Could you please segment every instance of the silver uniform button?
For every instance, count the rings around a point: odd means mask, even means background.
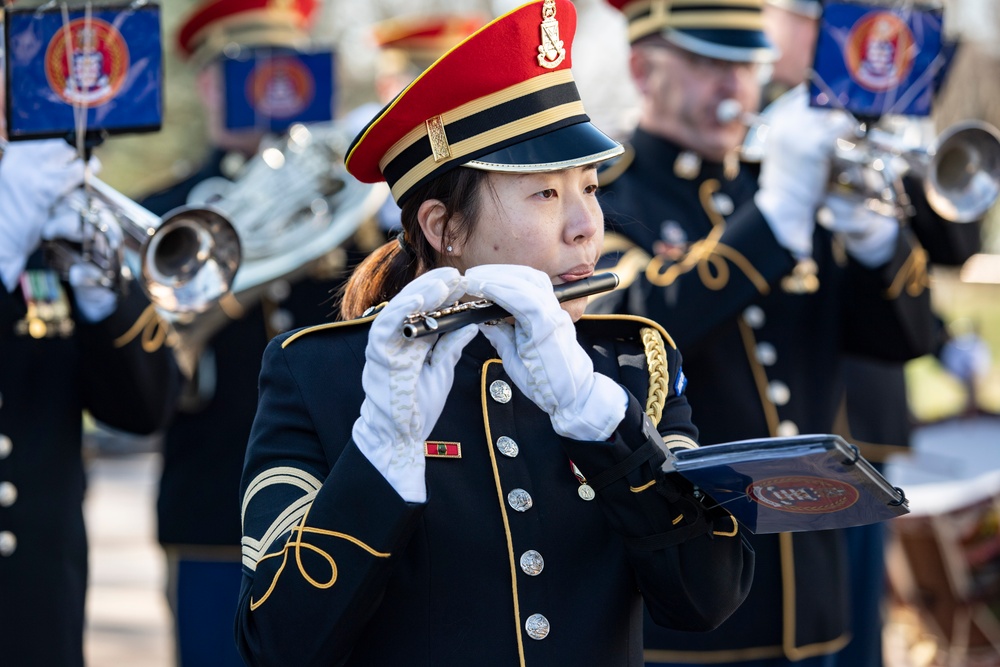
[[[512,392],[510,386],[505,382],[501,380],[497,380],[490,384],[490,393],[492,398],[499,403],[506,404],[512,399]]]
[[[5,481],[0,483],[0,507],[10,507],[16,502],[18,494],[16,486],[13,483]]]
[[[785,420],[780,422],[777,429],[777,436],[782,437],[789,437],[799,435],[799,428],[793,421]]]
[[[515,510],[519,512],[524,512],[531,508],[533,503],[532,499],[529,493],[523,489],[517,488],[508,493],[507,498],[509,505]]]
[[[289,297],[291,292],[291,284],[286,280],[277,280],[270,283],[266,289],[267,297],[272,300],[280,303]]]
[[[759,329],[764,326],[766,319],[765,313],[761,307],[755,305],[751,305],[744,310],[742,316],[745,323],[753,329]]]
[[[529,637],[536,640],[541,640],[548,636],[550,629],[549,622],[545,616],[541,614],[533,614],[525,621],[525,628]]]
[[[535,550],[528,550],[521,555],[520,560],[520,566],[523,572],[530,576],[536,576],[541,573],[544,567],[544,561],[540,553]]]
[[[17,547],[17,540],[15,534],[9,531],[0,531],[0,557],[7,557],[13,554]]]
[[[789,402],[791,395],[789,387],[783,382],[776,380],[769,383],[768,388],[768,393],[769,397],[775,405],[782,406],[786,405]]]
[[[763,366],[772,366],[777,360],[777,351],[773,344],[766,342],[759,342],[756,348],[756,353],[757,359]]]
[[[6,458],[11,454],[12,450],[12,441],[7,435],[0,434],[0,459]]]
[[[516,442],[511,438],[507,436],[502,436],[497,439],[496,445],[500,452],[505,456],[512,458],[516,457],[519,452],[519,448]]]
[[[715,209],[718,213],[726,217],[734,212],[734,203],[731,197],[724,193],[720,192],[716,192],[711,198]]]
[[[283,332],[290,330],[294,325],[294,318],[291,312],[285,309],[278,308],[272,312],[269,319],[269,324],[272,330]]]

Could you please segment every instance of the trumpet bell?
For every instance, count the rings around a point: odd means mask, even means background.
[[[151,238],[140,248],[141,281],[144,289],[152,302],[175,315],[193,314],[203,312],[232,289],[233,280],[241,260],[241,246],[236,230],[226,217],[214,209],[205,207],[182,207],[167,213],[155,229],[150,228]]]
[[[951,222],[964,223],[981,219],[989,210],[1000,195],[1000,134],[989,124],[978,121],[966,121],[952,126],[943,132],[933,153],[924,183],[924,189],[929,205],[943,218]]]

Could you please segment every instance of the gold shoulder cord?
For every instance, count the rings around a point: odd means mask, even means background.
[[[699,189],[699,198],[703,208],[714,226],[711,231],[704,239],[693,244],[683,259],[663,270],[664,259],[658,256],[650,262],[646,271],[646,276],[650,283],[657,286],[669,286],[681,275],[696,268],[699,276],[706,287],[716,291],[723,289],[728,284],[730,274],[729,261],[741,270],[755,286],[760,294],[768,294],[770,289],[765,279],[745,256],[733,248],[720,242],[721,237],[725,229],[725,221],[711,203],[711,197],[720,188],[720,183],[713,178],[702,183]]]
[[[928,253],[924,248],[918,247],[913,249],[903,266],[895,277],[892,284],[886,291],[886,297],[891,300],[898,298],[904,290],[911,297],[919,296],[924,290],[930,286],[930,281],[927,268],[928,264]]]
[[[168,338],[171,333],[170,327],[158,314],[154,306],[150,303],[133,324],[130,329],[113,341],[114,347],[119,348],[124,347],[141,334],[140,344],[143,350],[149,354],[160,349],[164,343],[169,343]]]
[[[658,331],[651,327],[644,327],[639,330],[644,346],[649,376],[649,391],[646,403],[646,412],[655,426],[659,423],[669,390],[669,371],[664,342]]]

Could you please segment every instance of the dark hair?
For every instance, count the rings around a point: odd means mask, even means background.
[[[401,211],[402,235],[378,248],[357,266],[344,286],[340,295],[340,314],[342,319],[351,319],[361,316],[367,309],[390,299],[415,277],[437,266],[445,247],[434,248],[424,235],[418,221],[418,211],[424,201],[436,199],[445,205],[447,220],[442,237],[442,246],[446,244],[446,239],[466,240],[472,232],[481,207],[482,186],[488,178],[488,172],[470,168],[461,167],[449,171],[413,191],[403,205]]]

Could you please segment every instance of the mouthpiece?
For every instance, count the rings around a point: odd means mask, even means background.
[[[736,99],[729,98],[721,101],[718,106],[716,113],[717,119],[720,123],[725,124],[741,119],[743,115],[744,111],[742,104]]]

